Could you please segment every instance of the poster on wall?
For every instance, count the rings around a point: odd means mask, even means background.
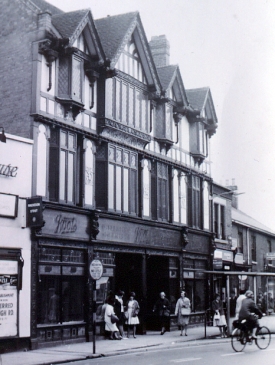
[[[0,260],[0,337],[9,337],[17,335],[17,307],[18,293],[17,289],[18,277],[18,265],[17,261]]]

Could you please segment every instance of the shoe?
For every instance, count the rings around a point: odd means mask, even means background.
[[[185,335],[186,336],[188,336],[186,332]]]
[[[136,336],[134,336],[132,337],[136,339]]]
[[[163,331],[159,334],[163,335],[165,333]]]
[[[183,336],[182,332],[180,335],[181,336]]]
[[[251,336],[251,340],[252,339],[256,340],[257,338],[257,336],[253,336],[255,335]]]

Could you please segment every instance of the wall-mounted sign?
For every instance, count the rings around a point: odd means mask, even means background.
[[[18,268],[18,262],[11,260],[0,260],[0,324],[0,337],[17,336],[17,298]]]
[[[267,252],[266,255],[266,259],[269,260],[275,260],[275,252]]]
[[[41,227],[43,224],[42,202],[42,197],[39,196],[37,197],[28,198],[26,203],[27,215],[26,213],[27,219],[27,227]]]
[[[3,193],[0,193],[0,216],[11,218],[15,218],[17,217],[18,207],[18,196],[16,195],[7,194]]]
[[[83,214],[77,214],[69,212],[63,211],[52,210],[46,208],[43,212],[43,219],[45,223],[42,228],[42,235],[61,238],[72,239],[85,240],[89,240],[90,220],[88,216]]]
[[[223,267],[223,263],[221,258],[214,258],[213,261],[213,269],[216,270],[222,270]]]

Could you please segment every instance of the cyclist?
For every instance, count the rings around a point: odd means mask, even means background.
[[[252,331],[252,338],[257,339],[256,332],[259,325],[258,318],[262,318],[263,314],[261,311],[257,306],[253,299],[254,294],[251,290],[247,290],[245,294],[245,298],[242,300],[241,307],[239,314],[239,320],[240,322],[245,319],[247,324],[247,328]]]

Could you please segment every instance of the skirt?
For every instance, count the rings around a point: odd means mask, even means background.
[[[180,314],[178,314],[178,320],[177,322],[178,326],[184,326],[188,324],[189,322],[189,316],[185,316]]]
[[[226,326],[227,324],[225,317],[225,315],[220,315],[220,318],[215,320],[214,321],[214,325],[217,326]]]

